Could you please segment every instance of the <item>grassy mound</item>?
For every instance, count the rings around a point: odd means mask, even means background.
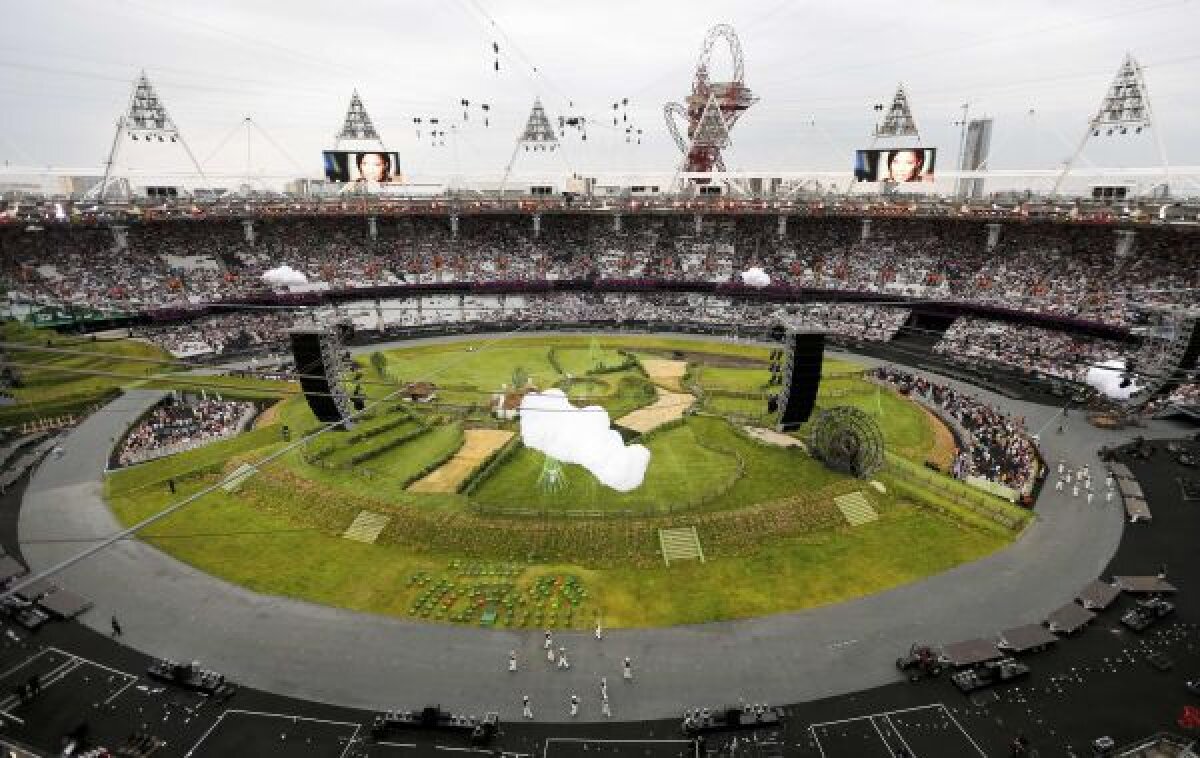
[[[385,352],[384,383],[368,387],[371,399],[380,399],[407,380],[433,380],[439,397],[432,405],[402,403],[400,412],[380,413],[348,432],[328,432],[306,450],[291,451],[247,481],[239,493],[216,493],[148,529],[146,540],[206,571],[261,591],[359,609],[476,624],[487,606],[489,623],[513,626],[586,626],[599,614],[608,626],[647,626],[709,621],[799,609],[876,592],[988,554],[1010,542],[1021,527],[1000,522],[1024,514],[941,478],[918,480],[902,462],[920,466],[936,441],[931,418],[899,395],[854,377],[855,364],[827,360],[819,405],[856,405],[879,419],[889,448],[898,460],[884,476],[887,495],[827,470],[796,449],[770,446],[751,439],[717,412],[736,412],[770,425],[763,412],[767,349],[749,345],[642,337],[602,337],[597,351],[589,337],[539,337],[427,345]],[[643,486],[627,494],[606,489],[581,467],[566,466],[568,488],[555,494],[537,487],[544,456],[522,448],[500,458],[464,493],[410,493],[405,486],[451,458],[463,443],[464,428],[512,428],[516,425],[491,419],[487,407],[492,393],[515,378],[530,377],[538,387],[563,386],[580,402],[602,404],[614,417],[654,401],[654,389],[629,354],[689,362],[684,384],[701,388],[702,412],[645,435],[653,457]],[[263,427],[224,442],[110,475],[106,492],[120,521],[131,524],[170,502],[165,481],[174,477],[181,496],[213,483],[242,460],[257,460],[282,446],[279,425],[288,424],[294,439],[318,426],[300,396],[285,399]],[[656,532],[670,526],[696,526],[709,562],[663,568]],[[393,516],[376,546],[348,542],[339,536],[362,509]],[[851,491],[865,491],[881,521],[858,528],[847,527],[832,498]],[[460,572],[487,575],[502,564],[502,579],[463,579]],[[597,511],[603,518],[561,518],[561,511]]]

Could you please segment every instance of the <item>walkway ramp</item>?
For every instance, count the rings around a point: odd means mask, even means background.
[[[683,391],[682,380],[687,373],[688,361],[643,358],[640,362],[649,379],[654,383],[672,391]]]
[[[358,514],[352,523],[343,534],[343,538],[370,544],[374,544],[391,519],[389,515],[362,510]]]
[[[860,526],[878,520],[879,515],[862,492],[855,492],[833,498],[835,504],[851,526]]]
[[[423,493],[454,493],[465,480],[497,450],[503,447],[515,435],[512,431],[492,429],[469,429],[464,431],[464,442],[458,452],[441,466],[408,487],[408,491]]]
[[[657,400],[652,404],[629,413],[616,421],[616,425],[643,434],[665,424],[683,417],[684,413],[695,403],[696,398],[690,394],[669,392],[656,385]]]
[[[807,452],[806,445],[798,438],[769,428],[749,426],[741,426],[742,430],[751,437],[763,443],[785,448],[792,447],[797,447]]]
[[[705,560],[695,527],[683,527],[685,528],[659,529],[660,544],[665,563],[669,566],[672,561],[698,559],[702,564]]]

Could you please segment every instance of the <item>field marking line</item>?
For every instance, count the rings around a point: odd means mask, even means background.
[[[377,741],[374,744],[387,746],[392,747],[411,748],[415,748],[418,746],[414,743],[397,743],[385,741]]]
[[[41,683],[42,688],[49,687],[63,680],[70,674],[82,667],[84,662],[77,660],[72,660],[47,675]]]
[[[875,716],[872,716],[867,719],[876,732],[879,738],[884,745],[885,748],[892,757],[893,758],[897,758],[890,744],[881,731],[875,721]]]
[[[138,677],[128,673],[99,663],[93,660],[60,649],[52,646],[46,649],[52,650],[61,654],[87,663],[93,666],[124,677],[132,679],[136,681]]]
[[[875,713],[862,716],[836,720],[821,722],[810,725],[810,729],[832,725],[842,724],[874,717],[882,715],[891,715],[916,711],[934,708],[940,708],[945,709],[944,705],[940,703],[932,703],[926,705]]]
[[[354,726],[355,730],[340,756],[344,756],[351,745],[353,739],[361,728],[360,724],[350,722],[336,721],[275,713],[271,713],[238,709],[226,709],[210,727],[185,754],[185,758],[190,758],[196,750],[211,734],[217,728],[227,715],[231,713],[258,716],[281,718],[344,726]]]
[[[356,723],[354,731],[347,740],[346,745],[342,752],[339,754],[339,758],[344,758],[349,750],[354,746],[357,735],[362,726]]]
[[[196,750],[210,735],[219,725],[223,720],[228,711],[226,710],[220,714],[220,715],[206,731],[201,736],[185,754],[185,758],[190,758]]]
[[[884,714],[882,717],[888,724],[894,734],[908,752],[914,758],[916,758],[916,754],[892,721],[889,714]]]
[[[60,681],[67,675],[82,665],[82,661],[69,658],[43,675],[39,676],[39,682],[42,687],[48,687]],[[12,693],[0,701],[0,710],[8,711],[25,702],[24,698]]]
[[[546,738],[544,743],[543,758],[548,758],[550,742],[580,742],[612,744],[696,744],[691,740],[667,739],[646,739],[642,740],[630,739],[601,739],[579,738]]]
[[[934,708],[939,708],[943,710],[947,710],[943,703],[938,702],[925,705],[887,711],[875,715],[885,715],[889,716],[904,713],[906,713]]]
[[[6,710],[0,710],[0,716],[10,720],[20,725],[24,725],[24,720],[10,713]]]
[[[982,758],[987,758],[987,754],[961,725],[949,709],[942,705],[941,707],[946,716],[954,723]]]
[[[7,678],[10,674],[14,673],[18,670],[46,653],[48,649],[43,649],[32,655],[28,659],[6,671],[0,675],[0,679]]]
[[[819,737],[817,735],[813,724],[809,726],[810,733],[812,733],[813,739],[822,758],[826,758],[823,748],[820,743]]]
[[[294,721],[304,721],[334,725],[351,726],[361,729],[361,725],[355,722],[350,722],[331,720],[280,713],[266,712],[238,709],[229,709],[224,713],[229,714],[240,714],[257,716],[290,719]]]
[[[138,681],[136,677],[131,677],[129,681],[121,688],[103,702],[105,705],[109,704]]]
[[[591,738],[568,738],[559,737],[555,738],[546,738],[546,742],[582,742],[612,744],[643,744],[690,744],[694,741],[683,739],[613,739]]]

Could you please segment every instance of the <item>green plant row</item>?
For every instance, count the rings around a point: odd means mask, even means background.
[[[413,415],[400,406],[394,406],[384,410],[371,421],[361,424],[359,430],[343,438],[333,435],[327,435],[316,448],[306,454],[305,460],[311,463],[315,463],[323,460],[339,450],[392,431],[414,420]],[[395,418],[384,421],[384,415],[391,412],[398,413]]]
[[[557,347],[551,347],[547,352],[547,360],[553,369],[559,374],[565,376],[569,374],[564,368],[560,362],[557,355],[558,349]]]
[[[346,467],[351,467],[362,463],[384,454],[428,432],[430,428],[424,425],[418,425],[418,427],[406,433],[393,437],[373,446],[368,447],[352,456],[348,459]]]
[[[617,349],[618,354],[622,355],[624,359],[621,363],[611,367],[592,368],[587,371],[587,375],[600,375],[604,374],[617,373],[628,370],[636,370],[641,368],[640,364],[632,353],[624,349]]]
[[[470,556],[475,560],[504,560],[528,562],[570,562],[589,567],[661,567],[657,529],[669,527],[697,526],[707,554],[733,555],[761,549],[762,545],[785,536],[810,534],[839,526],[843,520],[829,497],[859,484],[850,482],[739,511],[718,511],[655,516],[642,519],[608,519],[600,520],[548,519],[544,520],[480,517],[466,511],[434,510],[412,505],[392,505],[353,494],[331,497],[328,488],[283,470],[267,469],[249,480],[242,493],[247,503],[264,511],[284,516],[296,523],[312,526],[332,535],[342,534],[361,509],[395,514],[377,542],[405,547],[421,554]],[[424,476],[437,466],[431,465],[418,475]]]
[[[955,489],[945,475],[923,471],[915,464],[892,455],[888,455],[888,468],[898,478],[919,481],[924,487],[932,489],[944,500],[1013,531],[1019,531],[1027,522],[1029,517],[1027,512],[984,493],[968,493]]]
[[[400,489],[404,489],[435,471],[456,455],[461,448],[465,440],[465,434],[462,426],[457,426],[456,442],[440,455],[430,461],[418,471],[405,478],[400,485]],[[431,427],[426,427],[421,430],[422,434],[430,432]]]
[[[927,508],[941,515],[952,519],[962,526],[987,533],[1011,537],[1013,531],[1000,523],[965,506],[957,501],[916,484],[900,475],[893,475],[882,478],[891,491],[921,507]]]
[[[703,390],[705,394],[714,397],[722,397],[742,399],[761,400],[765,400],[766,393],[761,391],[756,392],[715,388],[710,387]]]
[[[491,453],[485,461],[467,476],[457,489],[457,493],[470,495],[479,483],[487,479],[495,469],[502,465],[523,447],[520,434],[516,434],[512,437],[501,447]]]

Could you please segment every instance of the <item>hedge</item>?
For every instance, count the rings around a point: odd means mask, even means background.
[[[455,491],[461,494],[470,494],[475,490],[476,486],[490,476],[493,471],[514,455],[524,446],[518,433],[510,438],[503,446],[492,452],[484,462],[468,475]]]

